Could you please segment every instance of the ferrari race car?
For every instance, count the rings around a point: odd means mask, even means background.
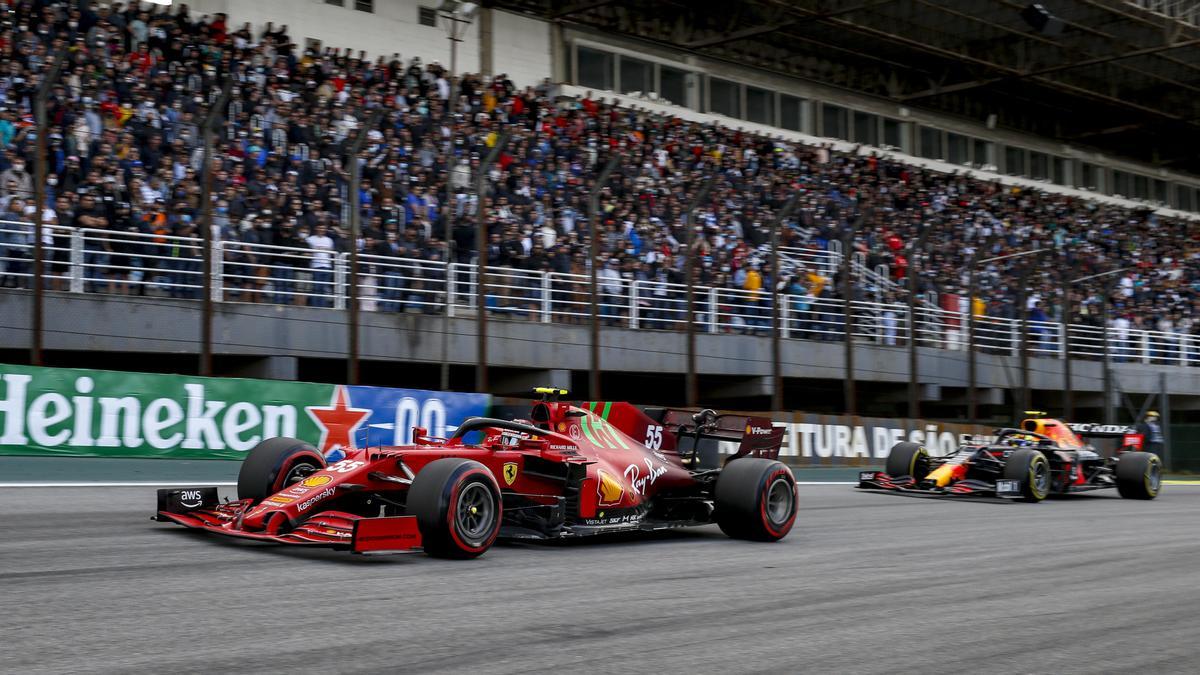
[[[1063,494],[1115,487],[1122,497],[1133,499],[1153,499],[1160,493],[1162,464],[1157,454],[1136,451],[1121,451],[1121,446],[1103,449],[1084,442],[1070,426],[1056,419],[1033,417],[1022,421],[1019,428],[998,429],[994,439],[986,443],[968,442],[947,456],[931,457],[922,445],[910,442],[896,443],[887,459],[885,471],[860,471],[858,488],[944,496],[992,496],[1038,503],[1051,494]],[[1114,434],[1096,431],[1097,440]]]
[[[553,539],[629,531],[644,531],[716,523],[730,537],[761,541],[781,540],[794,525],[797,503],[795,480],[789,468],[777,460],[783,432],[765,418],[665,409],[640,409],[627,403],[593,403],[581,407],[557,401],[566,391],[542,388],[528,420],[469,418],[448,438],[430,438],[424,429],[414,429],[413,446],[349,449],[345,458],[331,464],[309,444],[292,438],[270,438],[249,451],[238,474],[238,500],[218,503],[217,488],[159,489],[157,519],[223,535],[294,545],[330,547],[364,553],[422,550],[437,557],[470,558],[484,553],[497,538]],[[738,442],[736,452],[721,462],[719,442]],[[468,435],[481,438],[477,443],[465,442]]]

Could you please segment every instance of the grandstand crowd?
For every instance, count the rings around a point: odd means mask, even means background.
[[[903,302],[907,268],[918,254],[919,292],[964,296],[971,260],[1041,248],[1046,254],[981,266],[975,312],[1013,318],[1024,301],[1032,320],[1062,320],[1062,275],[1081,277],[1127,266],[1130,270],[1112,278],[1112,325],[1194,335],[1198,306],[1197,232],[1188,222],[1056,194],[1014,188],[963,174],[940,173],[879,156],[790,142],[610,105],[601,98],[564,99],[550,82],[518,88],[506,75],[450,74],[443,64],[410,54],[371,58],[355,50],[295,45],[286,25],[249,26],[220,15],[193,18],[184,4],[168,9],[138,3],[6,1],[0,38],[0,209],[4,210],[5,285],[23,284],[34,215],[34,93],[53,53],[67,55],[50,95],[45,221],[51,224],[52,271],[65,265],[71,229],[107,230],[113,236],[91,239],[86,256],[104,275],[88,289],[136,293],[154,292],[154,281],[200,270],[198,246],[159,246],[149,255],[151,244],[198,239],[201,216],[201,123],[226,78],[234,79],[228,118],[217,134],[211,169],[214,236],[225,242],[226,263],[242,266],[240,299],[316,304],[329,302],[289,291],[333,284],[333,256],[349,249],[348,213],[360,207],[363,226],[359,252],[383,258],[441,261],[449,249],[458,263],[475,257],[476,182],[483,159],[507,131],[508,140],[485,177],[484,212],[489,234],[487,262],[496,268],[587,274],[588,198],[600,169],[615,152],[623,161],[600,197],[601,292],[617,305],[630,280],[683,284],[688,204],[712,181],[691,221],[697,285],[748,290],[750,301],[766,308],[772,283],[802,312],[822,298],[839,298],[842,285],[830,270],[787,264],[779,280],[771,279],[767,259],[768,228],[791,194],[799,192],[797,210],[780,227],[781,246],[824,250],[853,227],[852,249],[865,255],[868,268],[886,265],[893,283],[857,284],[858,299]],[[1070,322],[1098,325],[1106,278],[1073,285]],[[362,151],[362,183],[350,186],[346,150],[374,107],[385,111]],[[412,278],[381,286],[382,309],[402,310]],[[263,246],[290,247],[306,251],[301,261]],[[923,228],[929,228],[923,253],[911,250]],[[172,287],[171,294],[195,298],[196,289]]]

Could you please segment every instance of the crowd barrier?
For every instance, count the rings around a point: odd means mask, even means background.
[[[361,309],[368,312],[467,315],[477,312],[477,273],[475,265],[362,254],[358,279],[350,279],[348,254],[229,241],[215,241],[210,271],[212,300],[225,303],[260,303],[346,309],[351,283],[356,283]],[[79,294],[116,294],[198,299],[204,286],[200,238],[48,227],[45,242],[47,287]],[[531,322],[581,324],[589,321],[593,302],[604,325],[643,330],[684,330],[687,323],[686,286],[654,280],[601,276],[593,299],[588,275],[489,267],[486,309],[495,318]],[[1200,364],[1200,340],[1192,334],[1127,328],[1071,325],[988,316],[977,316],[974,334],[977,348],[988,353],[1018,355],[1025,333],[1031,357],[1061,358],[1069,351],[1071,358],[1100,360],[1106,340],[1113,360],[1195,367]],[[870,270],[860,261],[851,261],[855,280],[876,300],[852,302],[853,336],[855,340],[886,346],[905,346],[914,338],[920,346],[965,351],[969,337],[966,314],[939,308],[936,297],[922,297],[911,314],[905,304],[883,302],[884,296],[903,292],[882,270]],[[695,286],[693,319],[697,332],[767,335],[771,330],[772,297],[768,291]],[[784,293],[779,307],[782,338],[827,341],[844,340],[844,300]],[[0,221],[0,280],[7,286],[30,287],[33,225]],[[831,277],[842,255],[835,245],[830,250],[780,249],[780,264],[786,273],[810,271]]]

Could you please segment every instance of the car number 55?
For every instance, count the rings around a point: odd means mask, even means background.
[[[654,450],[661,449],[662,443],[662,437],[663,427],[658,425],[648,425],[646,431],[646,436],[644,444],[647,448]]]

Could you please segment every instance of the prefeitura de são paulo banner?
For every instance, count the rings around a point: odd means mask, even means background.
[[[792,420],[783,424],[787,428],[780,457],[791,464],[877,464],[886,458],[895,444],[904,441],[915,442],[925,446],[931,455],[944,455],[953,452],[968,434],[980,439],[994,430],[985,426],[891,418],[879,418],[821,415],[798,413],[792,416]],[[775,415],[777,425],[781,422]]]
[[[0,364],[0,455],[237,459],[265,437],[286,436],[306,440],[331,457],[350,446],[409,443],[413,426],[421,426],[437,437],[450,433],[467,417],[485,414],[491,401],[489,395],[432,392],[421,390],[227,378],[211,378],[94,370],[28,367]]]

